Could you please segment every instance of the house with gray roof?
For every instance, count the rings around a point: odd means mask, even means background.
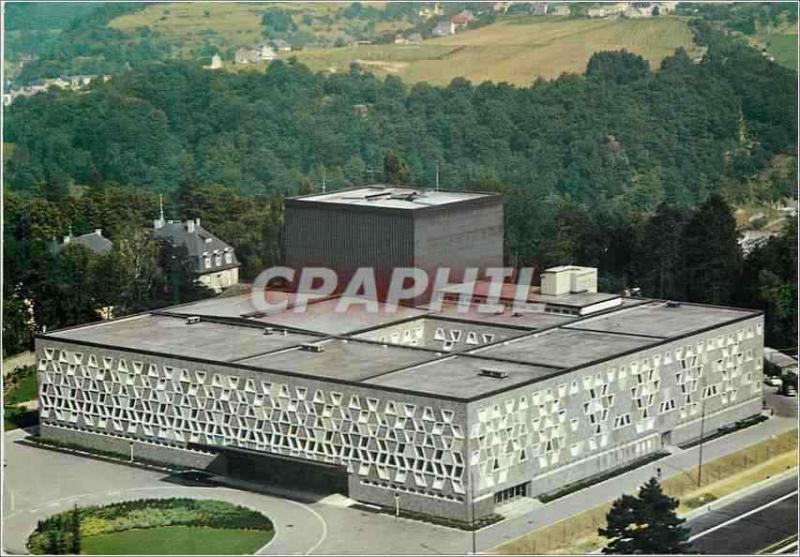
[[[104,255],[110,252],[113,247],[113,242],[102,235],[102,229],[96,229],[92,232],[78,236],[73,236],[71,232],[63,238],[61,244],[54,239],[50,242],[50,251],[54,254],[60,253],[63,249],[69,245],[81,245],[98,255]]]
[[[218,292],[238,282],[238,272],[240,265],[237,259],[233,248],[201,226],[200,219],[191,219],[184,221],[166,221],[162,216],[154,221],[153,238],[167,240],[173,247],[185,247],[192,263],[194,272],[201,283]]]

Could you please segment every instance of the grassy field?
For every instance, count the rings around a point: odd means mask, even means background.
[[[590,56],[596,51],[624,49],[643,55],[654,67],[681,45],[692,53],[696,52],[691,33],[684,20],[672,17],[662,17],[644,20],[600,20],[532,17],[513,17],[485,27],[448,37],[428,40],[418,45],[362,45],[332,49],[308,49],[292,54],[315,70],[346,70],[353,61],[380,74],[398,75],[408,82],[426,81],[437,84],[448,84],[454,77],[463,76],[475,82],[487,80],[526,84],[538,77],[553,78],[564,72],[582,73]]]
[[[242,3],[160,4],[150,6],[139,12],[119,17],[110,22],[109,26],[129,33],[140,27],[146,27],[159,33],[176,46],[181,54],[187,55],[194,49],[207,43],[216,46],[220,51],[252,45],[264,40],[261,18],[268,9],[277,7],[289,13],[300,31],[312,34],[319,39],[332,41],[343,32],[349,21],[345,19],[330,21],[324,18],[342,9],[347,4],[325,3],[306,3],[300,4],[267,2],[252,4]],[[383,22],[375,27],[379,32],[402,28],[407,24]],[[381,8],[386,2],[369,2],[371,6]],[[309,25],[303,21],[304,14],[313,18]]]
[[[25,402],[36,399],[37,395],[37,379],[35,369],[29,368],[24,368],[14,374],[4,378],[4,388],[5,386],[4,401],[5,404],[15,404]]]
[[[261,15],[265,10],[264,4],[215,3],[160,4],[150,6],[141,11],[116,18],[110,22],[109,26],[124,32],[131,32],[140,27],[146,27],[161,34],[170,41],[180,45],[180,50],[185,53],[196,47],[203,45],[206,39],[216,39],[213,43],[220,47],[238,47],[254,44],[263,39],[262,34]]]
[[[253,530],[239,530],[181,526],[161,527],[133,530],[87,537],[82,540],[82,554],[95,555],[107,554],[112,555],[178,555],[182,554],[191,555],[212,554],[231,555],[252,554],[265,545],[273,537],[273,532]]]
[[[798,62],[798,34],[775,34],[766,38],[767,50],[774,57],[776,62],[790,69],[796,70]]]

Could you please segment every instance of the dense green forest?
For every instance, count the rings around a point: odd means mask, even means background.
[[[729,4],[721,3],[705,3],[683,2],[678,5],[677,14],[684,15],[699,16],[705,21],[719,24],[727,29],[740,32],[746,35],[753,35],[762,27],[775,27],[788,24],[793,26],[797,21],[797,4],[790,2],[734,2]]]
[[[18,99],[6,113],[6,141],[16,145],[6,167],[7,182],[16,190],[66,190],[72,183],[93,186],[109,182],[132,185],[156,192],[174,192],[181,183],[225,185],[246,194],[295,193],[304,177],[317,182],[324,167],[331,188],[365,182],[390,148],[406,160],[412,182],[432,186],[437,163],[444,187],[472,187],[485,181],[536,189],[542,196],[555,195],[594,205],[607,203],[633,210],[650,210],[661,201],[696,203],[715,191],[723,179],[745,179],[764,166],[774,154],[793,150],[796,139],[796,74],[768,61],[744,44],[701,27],[698,36],[708,44],[708,55],[696,65],[682,51],[664,60],[661,70],[653,73],[639,57],[628,53],[597,53],[590,62],[586,76],[571,75],[521,88],[488,82],[477,85],[456,78],[447,88],[421,84],[409,88],[396,78],[379,79],[357,68],[344,75],[315,75],[302,65],[275,61],[264,74],[211,72],[189,63],[167,62],[120,73],[88,94],[56,92]]]
[[[15,61],[24,54],[31,55],[39,55],[47,51],[58,38],[61,32],[72,25],[77,20],[87,15],[97,8],[97,4],[70,1],[57,3],[22,2],[9,2],[4,5],[5,61]]]
[[[355,66],[348,74],[316,75],[298,63],[274,61],[264,73],[231,74],[208,71],[188,62],[151,63],[120,72],[87,93],[56,91],[17,100],[5,111],[6,177],[4,353],[30,346],[31,332],[99,318],[96,311],[110,305],[125,313],[199,296],[181,263],[141,232],[158,211],[157,193],[166,193],[169,217],[201,217],[208,229],[233,244],[244,266],[241,277],[248,280],[264,267],[280,261],[281,196],[314,190],[324,173],[329,189],[385,180],[432,186],[437,164],[443,188],[502,191],[506,198],[506,247],[508,264],[543,267],[564,262],[599,266],[604,290],[640,287],[645,295],[766,309],[768,341],[778,348],[794,346],[796,334],[796,226],[742,260],[729,203],[752,201],[729,186],[719,198],[720,184],[744,182],[769,165],[775,155],[796,156],[796,74],[769,61],[745,44],[700,22],[695,25],[697,40],[709,49],[699,64],[679,50],[654,72],[642,58],[626,52],[598,52],[589,62],[585,75],[567,75],[525,87],[454,80],[447,88],[421,84],[409,87],[396,78],[379,79]],[[46,242],[71,230],[79,234],[102,227],[119,248],[102,258],[72,247],[56,257],[47,253]],[[794,194],[791,178],[759,194],[768,200]],[[32,301],[34,322],[28,322],[28,300]]]

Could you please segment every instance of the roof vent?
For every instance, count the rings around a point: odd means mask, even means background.
[[[508,377],[510,373],[508,370],[495,369],[491,368],[481,368],[479,375],[492,378],[499,379],[503,379]]]
[[[275,333],[275,331],[273,327],[266,327],[263,332],[264,332],[264,335],[274,335]]]
[[[312,352],[319,353],[324,351],[324,347],[323,345],[307,343],[300,345],[300,349],[306,351]]]
[[[681,303],[677,301],[667,301],[665,305],[665,307],[670,308],[677,308],[681,306]]]
[[[186,324],[189,325],[200,323],[202,317],[198,316],[190,316],[186,318]]]

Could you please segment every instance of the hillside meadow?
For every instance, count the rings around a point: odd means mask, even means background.
[[[309,48],[289,54],[314,70],[345,71],[354,61],[379,75],[397,75],[407,82],[427,82],[440,85],[449,83],[454,77],[464,77],[476,83],[488,80],[525,85],[538,77],[549,79],[564,73],[583,73],[589,58],[596,51],[625,49],[643,56],[655,69],[663,58],[672,54],[678,47],[684,47],[694,57],[702,51],[692,42],[692,33],[684,19],[669,17],[662,17],[644,20],[601,20],[531,17],[514,17],[474,30],[462,32],[452,36],[427,40],[417,45],[360,45],[338,48]],[[228,69],[263,69],[255,66]]]

